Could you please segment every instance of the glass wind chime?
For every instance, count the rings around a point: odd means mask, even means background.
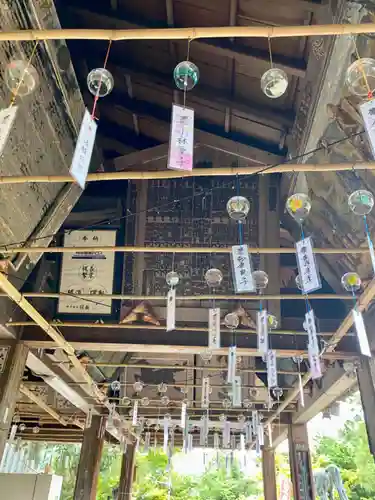
[[[263,74],[261,78],[261,88],[264,94],[268,97],[272,99],[279,98],[284,95],[288,87],[288,80],[287,75],[284,71],[279,68],[275,68],[273,62],[270,37],[268,40],[269,48],[270,64],[271,68]]]
[[[286,208],[291,217],[295,220],[300,227],[301,236],[301,240],[296,243],[296,255],[299,274],[296,279],[296,285],[301,291],[305,298],[306,311],[303,326],[308,335],[308,353],[311,378],[316,379],[321,377],[320,348],[317,332],[315,316],[308,299],[308,294],[321,288],[321,282],[318,268],[313,249],[313,243],[311,237],[306,237],[304,231],[303,225],[311,210],[311,202],[307,192],[300,191],[293,194],[287,199]],[[292,359],[297,364],[298,370],[298,376],[300,392],[300,404],[304,406],[304,401],[303,384],[301,374],[301,366],[302,358],[297,356]]]

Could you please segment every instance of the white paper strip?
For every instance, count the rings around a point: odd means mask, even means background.
[[[353,318],[354,322],[359,343],[360,350],[361,354],[367,356],[371,357],[371,350],[369,344],[365,326],[362,313],[353,308]]]
[[[270,389],[278,386],[277,374],[276,355],[276,351],[270,349],[267,353],[267,378],[268,388]]]
[[[300,402],[301,406],[303,407],[305,406],[304,395],[304,388],[302,382],[302,377],[300,372],[298,375],[299,384]]]
[[[223,448],[227,448],[229,446],[230,438],[230,423],[227,421],[225,421],[223,427]]]
[[[150,448],[151,437],[151,433],[150,432],[146,432],[145,435],[144,452],[147,454]]]
[[[252,268],[247,245],[236,245],[232,247],[231,259],[234,283],[235,293],[246,293],[255,291],[254,281],[252,275]]]
[[[164,434],[163,435],[163,449],[164,453],[167,453],[168,449],[169,431],[169,418],[165,416],[164,418],[163,425]]]
[[[236,438],[235,434],[232,434],[231,437],[231,449],[234,450],[236,449]]]
[[[319,350],[319,345],[317,335],[315,317],[314,312],[311,308],[305,315],[305,320],[308,336],[308,344],[311,348],[311,352],[314,353],[319,354],[320,348]]]
[[[169,169],[180,170],[187,170],[191,171],[193,167],[194,135],[194,109],[189,108],[173,104],[172,109],[172,117],[170,137],[168,161],[167,165]]]
[[[256,437],[256,455],[259,456],[260,454],[260,445],[259,436],[257,432]]]
[[[16,434],[18,426],[15,424],[11,426],[11,429],[9,437],[8,443],[12,443],[14,441]]]
[[[193,451],[193,436],[192,434],[188,434],[188,450],[189,452]]]
[[[321,367],[320,356],[317,352],[312,350],[312,349],[309,344],[308,349],[308,355],[310,366],[310,370],[311,378],[315,380],[316,379],[320,378],[322,376]]]
[[[167,298],[167,326],[166,330],[167,332],[171,331],[175,329],[175,324],[176,302],[176,290],[177,289],[173,288],[168,291]]]
[[[375,156],[375,100],[369,100],[364,102],[359,106],[363,119],[368,138],[372,151],[374,158]]]
[[[262,424],[261,423],[258,427],[258,436],[259,444],[260,446],[264,446],[264,428]]]
[[[123,454],[125,454],[127,450],[127,441],[125,437],[126,436],[121,436],[120,441],[120,452]]]
[[[9,135],[15,119],[18,108],[17,106],[11,106],[0,111],[0,155],[1,155],[8,139]]]
[[[252,432],[254,436],[257,434],[257,430],[259,423],[259,417],[258,412],[257,410],[253,410],[252,413]]]
[[[87,429],[91,428],[92,421],[92,417],[93,409],[90,405],[88,412],[86,416],[85,428]]]
[[[299,272],[301,288],[303,293],[306,294],[310,293],[321,288],[321,282],[319,273],[313,250],[313,246],[311,237],[308,237],[301,240],[296,243],[297,261]]]
[[[70,173],[83,190],[85,187],[86,180],[90,165],[97,129],[97,125],[94,119],[92,119],[91,115],[86,108],[81,126],[74,153],[70,169]]]
[[[272,430],[272,426],[270,423],[267,425],[268,435],[268,443],[271,448],[273,447],[273,441]]]
[[[203,377],[202,381],[202,385],[201,404],[201,408],[208,409],[209,407],[209,403],[210,387],[209,378],[207,377]]]
[[[220,440],[219,435],[216,431],[214,434],[214,449],[219,449],[220,444]]]
[[[367,235],[368,246],[369,248],[370,256],[372,264],[374,276],[375,274],[375,254],[373,242],[372,243],[371,237],[367,229],[366,231]],[[366,221],[366,225],[367,227],[367,223]]]
[[[257,331],[258,351],[263,354],[266,354],[268,350],[268,314],[266,310],[262,310],[257,312]]]
[[[187,409],[187,405],[186,403],[182,403],[181,410],[181,420],[180,425],[182,429],[184,429],[186,424],[186,417]]]
[[[139,403],[138,400],[135,400],[134,403],[133,408],[132,425],[135,426],[137,425],[138,413],[138,407]]]
[[[249,443],[251,441],[252,431],[252,424],[251,422],[247,422],[245,428],[245,438],[247,443]]]
[[[231,346],[229,349],[228,360],[227,384],[231,384],[233,383],[236,371],[236,346]]]
[[[245,436],[242,432],[240,435],[240,449],[243,453],[245,450]]]
[[[242,404],[242,391],[241,376],[235,376],[233,380],[232,387],[232,403],[233,407],[240,407]]]
[[[209,309],[209,334],[208,345],[209,349],[218,349],[221,347],[220,342],[220,308]]]

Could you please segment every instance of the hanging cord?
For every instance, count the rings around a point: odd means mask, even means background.
[[[242,220],[239,220],[238,223],[239,246],[243,246],[243,224]],[[236,176],[236,194],[239,198],[240,194],[240,180],[238,174]]]
[[[95,115],[98,99],[99,101],[99,95],[102,83],[102,76],[101,74],[100,78],[97,92],[95,96],[92,110],[91,117],[93,120],[96,119]],[[103,69],[106,69],[106,67],[108,60],[110,51],[112,44],[112,40],[110,40],[109,43],[106,54],[103,66]]]
[[[272,70],[273,67],[273,60],[272,55],[271,40],[269,36],[268,38],[268,46],[269,50],[270,64]]]
[[[374,96],[369,84],[364,68],[362,62],[357,46],[356,41],[354,37],[352,37],[353,42],[357,60],[361,72],[368,92],[368,100],[372,100]]]
[[[183,106],[185,109],[186,105],[186,100],[187,88],[187,84],[188,74],[186,74],[185,77],[184,93],[183,100]],[[189,38],[188,40],[187,55],[186,61],[189,62],[190,54],[190,45],[192,40]]]
[[[10,102],[10,106],[8,107],[13,107],[14,105],[20,89],[23,82],[26,74],[31,64],[33,58],[36,52],[39,42],[39,40],[37,40],[34,45],[32,52],[22,73],[21,77],[16,87],[12,92],[13,95]]]

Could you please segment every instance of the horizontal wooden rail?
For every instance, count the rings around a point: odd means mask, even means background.
[[[87,177],[87,182],[104,181],[129,180],[141,180],[170,179],[190,177],[232,176],[237,175],[246,176],[246,175],[299,172],[325,172],[355,170],[375,170],[375,162],[367,162],[365,163],[305,164],[282,163],[277,165],[272,165],[241,167],[222,167],[205,169],[197,168],[187,172],[169,170],[157,171],[128,171],[110,172],[90,173]],[[0,184],[51,183],[74,183],[75,181],[69,174],[63,175],[43,175],[21,176],[0,176]],[[3,33],[0,31],[0,40]]]
[[[22,254],[65,253],[95,253],[100,252],[113,253],[155,253],[184,254],[231,254],[232,250],[232,246],[224,247],[199,247],[165,246],[161,247],[145,246],[110,246],[54,247],[39,247],[35,246],[31,247],[15,247],[10,244],[9,246],[5,245],[0,245],[3,254],[8,255]],[[314,253],[322,255],[334,255],[349,254],[347,255],[367,254],[369,251],[367,247],[358,247],[354,248],[314,248]],[[248,247],[249,254],[276,254],[291,255],[297,253],[294,247],[288,248],[272,247]]]
[[[129,40],[191,40],[201,38],[277,38],[315,36],[349,35],[375,32],[375,23],[365,23],[363,24],[339,24],[284,26],[240,26],[206,27],[167,28],[117,29],[61,29],[4,31],[0,32],[0,41],[23,41],[75,39],[94,40],[110,40],[114,41]]]

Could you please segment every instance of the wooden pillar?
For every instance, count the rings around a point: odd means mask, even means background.
[[[375,360],[372,358],[363,357],[360,368],[358,370],[357,375],[362,404],[367,433],[369,446],[370,451],[375,460],[375,421],[374,417],[375,413]]]
[[[268,446],[264,446],[262,452],[262,468],[263,474],[264,496],[265,500],[277,500],[276,478],[275,459],[275,452],[273,448]]]
[[[116,500],[129,500],[131,497],[134,477],[135,469],[135,448],[136,448],[135,444],[128,444],[126,452],[123,456],[121,468],[120,480],[119,487],[118,496]]]
[[[312,471],[311,457],[309,447],[307,429],[306,424],[288,424],[288,431],[289,451],[291,476],[295,500],[315,500],[314,485]]]
[[[76,483],[73,500],[96,500],[96,495],[97,483],[99,472],[104,439],[104,427],[105,421],[103,417],[99,416],[93,416],[91,427],[85,430],[77,473]]]
[[[1,343],[0,346],[0,463],[2,458],[13,417],[14,412],[25,367],[28,353],[28,348],[20,343],[14,342],[12,343]]]

